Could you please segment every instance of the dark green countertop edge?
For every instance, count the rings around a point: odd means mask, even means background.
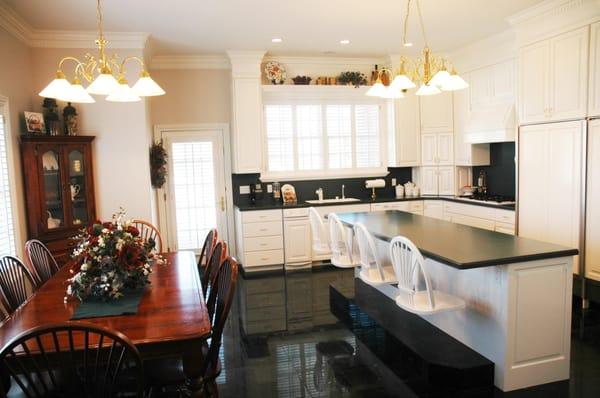
[[[329,206],[338,206],[362,204],[387,203],[392,202],[417,201],[422,200],[442,200],[484,207],[495,208],[515,211],[515,205],[497,205],[459,199],[451,196],[419,196],[421,197],[399,198],[391,198],[387,197],[377,198],[375,200],[369,199],[361,199],[360,201],[340,203],[312,204],[303,201],[293,204],[283,204],[270,201],[253,205],[249,203],[243,204],[235,204],[235,207],[242,211],[250,211],[265,210],[314,207]]]

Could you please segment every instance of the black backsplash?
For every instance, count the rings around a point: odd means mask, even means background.
[[[485,171],[487,178],[488,193],[491,195],[499,195],[513,197],[515,196],[516,179],[515,172],[515,142],[504,142],[502,143],[494,143],[490,144],[490,166],[479,166],[473,167],[473,185],[477,186],[477,180],[481,170]]]
[[[288,182],[294,186],[298,200],[303,201],[309,199],[317,199],[315,192],[318,188],[323,188],[325,198],[333,198],[337,196],[341,197],[341,186],[345,184],[345,196],[362,199],[366,199],[370,198],[371,190],[365,188],[365,180],[369,179],[382,178],[386,180],[386,188],[375,189],[378,197],[395,197],[395,189],[391,184],[391,178],[397,178],[397,184],[404,184],[412,179],[412,169],[409,167],[406,168],[388,168],[389,175],[378,177],[368,177],[337,179],[305,180],[295,181]],[[245,204],[249,202],[249,194],[240,195],[240,186],[254,184],[262,184],[262,193],[256,192],[257,202],[262,201],[272,201],[272,193],[267,193],[267,184],[271,184],[271,182],[260,182],[260,174],[232,174],[233,199],[235,204]],[[281,180],[281,185],[285,184],[286,180]]]

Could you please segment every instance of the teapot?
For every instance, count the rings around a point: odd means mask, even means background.
[[[61,219],[55,218],[53,218],[51,212],[49,211],[47,211],[48,216],[47,223],[48,229],[54,229],[59,227],[61,223]]]

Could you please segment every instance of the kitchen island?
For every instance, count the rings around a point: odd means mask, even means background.
[[[400,234],[412,240],[426,258],[425,266],[435,288],[463,299],[466,303],[466,309],[425,316],[425,320],[479,353],[494,362],[494,384],[504,392],[569,378],[572,283],[573,256],[578,254],[577,250],[398,211],[373,213],[338,213],[342,222],[349,228],[359,222],[363,223],[376,239],[378,253],[384,264],[389,265],[389,240]],[[391,299],[395,299],[396,289],[392,284],[376,288]],[[399,306],[396,311],[404,311]]]

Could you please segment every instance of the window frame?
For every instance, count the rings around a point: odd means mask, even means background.
[[[11,115],[9,103],[9,98],[0,94],[0,112],[3,116],[4,122],[5,135],[6,155],[8,172],[9,194],[11,205],[15,251],[14,255],[22,258],[24,245],[21,225],[24,221],[24,217],[20,217],[21,213],[21,203],[18,199],[22,195],[22,191],[16,192],[20,189],[17,183],[21,175],[17,176],[17,161],[19,158],[18,154],[15,155],[16,148],[15,143],[15,135],[12,128],[11,121]]]
[[[334,179],[339,178],[365,177],[386,175],[388,171],[388,124],[389,100],[365,96],[366,88],[357,88],[345,86],[263,86],[263,97],[262,116],[264,121],[262,135],[262,147],[263,155],[261,180],[266,182],[280,180],[298,180],[320,178]],[[294,108],[298,105],[320,105],[322,117],[322,146],[323,156],[322,160],[323,168],[318,170],[298,170],[297,134],[294,130],[294,170],[282,171],[268,171],[268,142],[266,126],[266,109],[267,105],[290,105],[294,107],[292,114],[295,126],[296,112]],[[326,105],[352,105],[352,168],[329,169],[329,153],[326,124]],[[356,126],[354,105],[377,105],[379,109],[379,145],[380,167],[356,168]]]

